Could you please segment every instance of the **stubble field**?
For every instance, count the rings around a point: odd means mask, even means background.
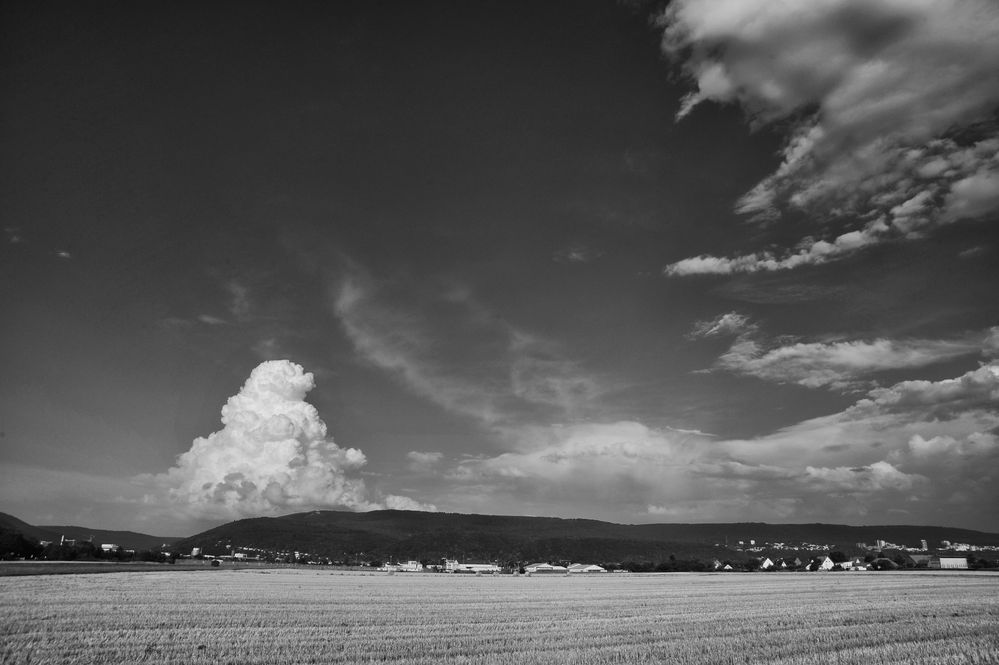
[[[351,574],[317,570],[204,570],[185,572],[131,572],[112,575],[72,575],[0,578],[0,662],[5,663],[356,663],[482,664],[731,663],[854,663],[866,665],[885,663],[999,663],[999,575],[967,573],[685,574],[532,577],[419,574]]]

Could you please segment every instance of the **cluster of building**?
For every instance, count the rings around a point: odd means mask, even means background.
[[[750,552],[758,552],[778,550],[809,551],[829,551],[831,548],[829,544],[820,544],[805,542],[794,544],[789,544],[782,542],[766,542],[758,543],[754,538],[747,541],[739,540],[735,548],[736,550]],[[720,543],[714,543],[718,547],[727,547],[727,545]]]
[[[876,567],[879,560],[869,561],[859,558],[847,559],[836,563],[829,555],[811,558],[807,563],[798,558],[790,559],[779,558],[774,560],[766,556],[760,563],[759,568],[764,571],[783,570],[829,571],[833,570],[856,571],[865,571]],[[909,554],[908,556],[917,568],[937,569],[969,569],[968,562],[965,557],[953,557],[924,554]],[[716,559],[713,563],[714,570],[729,571],[733,570],[732,564],[724,564]]]
[[[493,574],[502,572],[502,568],[496,564],[488,563],[467,563],[445,558],[443,566],[424,566],[421,562],[413,560],[399,563],[391,563],[381,566],[378,570],[386,572],[421,572],[428,571],[452,573]],[[574,563],[568,566],[556,565],[544,562],[528,564],[522,568],[525,574],[570,574],[607,573],[606,569],[598,565]]]

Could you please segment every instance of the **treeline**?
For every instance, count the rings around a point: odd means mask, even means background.
[[[668,560],[656,563],[645,561],[627,561],[620,564],[608,564],[603,566],[609,570],[620,569],[632,572],[697,572],[714,571],[713,565],[709,562],[693,559],[678,559],[672,556]],[[746,562],[737,562],[740,566]]]

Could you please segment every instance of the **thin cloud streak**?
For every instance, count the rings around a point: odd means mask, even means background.
[[[696,322],[687,338],[694,339],[727,335],[735,338],[731,346],[714,364],[712,370],[729,372],[777,383],[795,384],[810,388],[829,388],[837,390],[855,390],[870,385],[872,375],[882,371],[919,368],[958,358],[975,355],[994,356],[999,348],[999,327],[951,339],[884,339],[825,342],[800,342],[767,347],[767,342],[758,325],[736,312],[729,312],[709,321]]]
[[[419,296],[407,291],[406,297],[393,299],[385,286],[380,289],[363,276],[355,275],[336,287],[333,307],[342,327],[363,359],[396,376],[406,388],[449,411],[475,420],[498,432],[527,419],[543,418],[570,419],[584,414],[602,392],[600,385],[577,363],[564,357],[557,345],[504,323],[479,303],[465,290],[455,289]],[[449,338],[449,351],[463,357],[446,359],[441,346]],[[440,316],[434,320],[426,313],[435,309]],[[462,331],[461,339],[454,339],[456,329]],[[471,347],[462,354],[459,347]]]

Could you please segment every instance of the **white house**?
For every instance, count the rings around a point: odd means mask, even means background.
[[[835,565],[829,556],[822,557],[818,557],[811,562],[809,569],[813,570],[830,571]]]
[[[525,571],[532,574],[537,573],[547,574],[558,573],[566,573],[569,571],[566,567],[558,565],[554,565],[547,563],[536,563],[525,566]]]
[[[774,562],[768,557],[763,559],[760,565],[760,570],[769,570],[774,568]]]
[[[567,570],[570,573],[607,573],[606,569],[598,565],[592,564],[586,564],[574,563],[569,566]]]

